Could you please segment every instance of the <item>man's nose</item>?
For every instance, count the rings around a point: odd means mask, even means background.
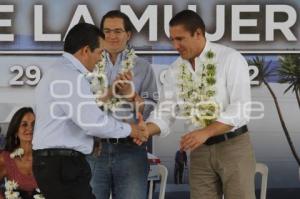
[[[177,51],[180,47],[180,43],[177,41],[173,41],[172,44],[173,46]]]
[[[108,33],[110,34],[107,35],[107,37],[111,38],[115,38],[117,35],[118,34],[113,31],[112,31]]]

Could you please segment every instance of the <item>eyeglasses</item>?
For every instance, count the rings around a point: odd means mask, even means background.
[[[119,35],[125,32],[125,30],[121,29],[111,29],[105,28],[104,30],[103,28],[103,32],[106,36],[107,35],[111,33],[115,33],[113,34]]]

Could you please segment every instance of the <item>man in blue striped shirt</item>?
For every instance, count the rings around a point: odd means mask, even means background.
[[[132,35],[133,28],[129,19],[126,15],[117,10],[106,13],[103,17],[100,26],[105,36],[104,46],[105,50],[105,74],[109,85],[115,90],[118,95],[123,96],[127,106],[123,106],[118,111],[113,113],[114,117],[124,121],[131,122],[135,120],[136,111],[141,113],[146,120],[156,103],[155,95],[157,94],[157,89],[155,76],[151,66],[146,60],[132,54],[131,48],[128,46],[128,42]],[[111,192],[113,198],[136,199],[146,199],[147,193],[147,186],[148,166],[147,153],[145,144],[139,146],[133,142],[131,138],[124,138],[120,139],[100,139],[101,150],[100,155],[87,157],[92,170],[92,179],[91,184],[97,199],[108,199]],[[115,97],[110,95],[108,98]]]

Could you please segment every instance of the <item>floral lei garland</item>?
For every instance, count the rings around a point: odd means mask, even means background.
[[[8,199],[23,199],[20,197],[20,193],[17,190],[19,186],[17,182],[13,180],[8,180],[6,177],[5,179],[5,198]],[[11,153],[10,154],[10,158],[13,159],[17,157],[20,158],[24,155],[24,149],[22,148],[17,148]],[[39,189],[37,187],[35,190],[37,193],[34,195],[33,196],[34,199],[45,199],[45,197],[41,194]]]
[[[180,64],[180,71],[178,75],[179,82],[178,85],[180,92],[179,96],[184,100],[183,111],[183,116],[188,116],[193,124],[198,126],[205,127],[214,122],[217,118],[219,114],[219,105],[215,101],[216,90],[215,86],[216,80],[216,70],[215,53],[210,49],[205,55],[205,61],[202,65],[202,72],[196,72],[197,77],[196,80],[193,80],[192,73],[188,69],[185,63]]]
[[[105,103],[98,98],[103,95],[108,88],[108,84],[105,72],[106,62],[106,56],[104,50],[101,56],[102,56],[100,61],[96,64],[95,69],[93,72],[88,74],[92,79],[91,83],[91,87],[92,91],[96,96],[96,102],[99,107],[101,107],[104,105],[106,105],[108,109],[112,111],[116,108],[121,104],[123,100],[114,96],[107,102]],[[125,49],[126,59],[122,61],[122,66],[121,73],[122,73],[129,71],[133,71],[132,70],[134,66],[134,59],[137,57],[133,48],[127,49],[129,48]]]
[[[9,180],[5,179],[5,198],[8,199],[23,199],[20,197],[20,193],[17,190],[19,186],[17,182],[13,180]],[[45,197],[41,194],[39,189],[37,187],[35,190],[37,193],[33,195],[33,198],[36,199],[45,199]]]
[[[16,149],[11,153],[10,154],[10,158],[13,159],[16,157],[22,158],[20,157],[22,157],[24,153],[24,149],[22,148],[18,148]]]

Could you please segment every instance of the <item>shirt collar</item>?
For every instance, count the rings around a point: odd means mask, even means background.
[[[75,57],[71,54],[67,52],[63,52],[63,57],[64,57],[71,62],[76,69],[81,73],[86,74],[90,73],[89,72],[83,64]]]
[[[120,65],[120,64],[126,57],[126,49],[128,49],[131,47],[127,45],[126,48],[119,53],[118,54],[115,64],[116,65]],[[106,60],[107,60],[111,63],[112,63],[110,59],[110,58],[109,54],[107,50],[105,50],[105,54]]]
[[[206,42],[204,48],[200,54],[200,55],[196,57],[197,60],[197,58],[201,60],[201,58],[202,60],[205,55],[208,50],[209,52],[210,47],[210,43],[206,38]]]

